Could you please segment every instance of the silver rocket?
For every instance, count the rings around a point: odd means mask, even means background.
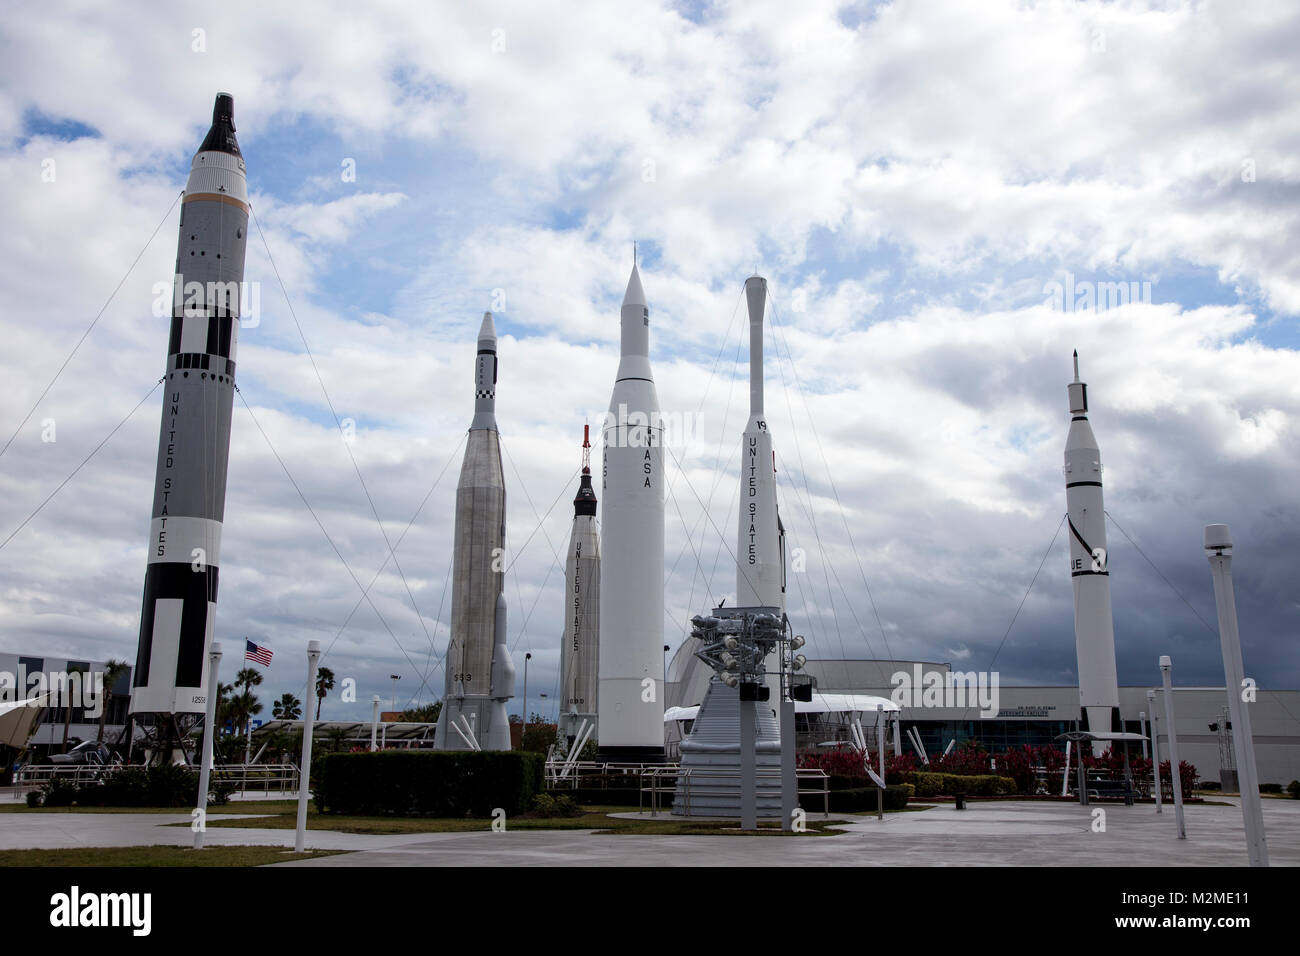
[[[497,379],[497,340],[491,313],[485,313],[478,337],[475,365],[475,411],[470,428],[456,495],[452,581],[451,634],[445,661],[445,693],[435,733],[435,750],[509,750],[511,746],[506,702],[514,696],[514,670],[506,642],[506,609],[503,590],[504,567],[505,493],[495,409],[495,387]]]
[[[604,432],[601,514],[602,584],[600,593],[598,718],[600,755],[607,760],[660,761],[664,752],[663,699],[664,530],[665,500],[663,457],[663,425],[649,358],[649,312],[638,271],[634,264],[621,309],[621,356]]]
[[[750,414],[742,439],[741,483],[737,551],[737,606],[763,606],[784,608],[784,586],[780,535],[777,511],[775,473],[772,442],[764,411],[763,325],[767,287],[765,278],[754,276],[746,280],[745,286],[750,326]]]
[[[130,710],[134,714],[204,713],[208,690],[205,663],[214,628],[234,389],[235,363],[249,211],[244,161],[236,139],[232,96],[221,92],[216,98],[211,127],[193,159],[181,209],[180,230],[152,514],[138,648]]]
[[[1087,417],[1088,406],[1087,387],[1079,378],[1077,350],[1074,354],[1074,380],[1068,387],[1071,423],[1064,456],[1064,470],[1070,539],[1070,568],[1073,585],[1074,610],[1082,727],[1097,732],[1121,731],[1118,692],[1102,483],[1102,469],[1098,446]],[[1106,745],[1094,741],[1094,753],[1101,754]]]
[[[579,489],[574,500],[574,520],[566,559],[565,620],[561,649],[561,697],[559,734],[571,739],[584,731],[583,724],[594,725],[597,709],[599,642],[600,544],[596,523],[597,501],[591,479],[589,430],[584,426],[583,463]]]

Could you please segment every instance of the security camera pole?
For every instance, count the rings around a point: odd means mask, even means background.
[[[1175,726],[1171,671],[1171,659],[1167,654],[1159,657],[1159,665],[1162,675],[1164,694],[1164,700],[1171,768],[1170,773],[1174,797],[1178,839],[1186,839],[1186,835],[1183,808],[1180,767]]]
[[[1233,743],[1237,754],[1239,787],[1250,865],[1265,867],[1269,866],[1251,725],[1250,709],[1243,700],[1244,669],[1231,573],[1232,544],[1228,526],[1224,524],[1210,524],[1204,528],[1204,544],[1213,577]]]

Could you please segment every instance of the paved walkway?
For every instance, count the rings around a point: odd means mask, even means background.
[[[1011,866],[1104,865],[1244,866],[1247,862],[1239,807],[1189,806],[1186,812],[1188,840],[1177,841],[1172,807],[1158,817],[1151,806],[1106,805],[1105,832],[1093,832],[1090,810],[1075,805],[1010,802],[972,803],[965,812],[941,805],[927,811],[887,815],[883,823],[872,816],[841,825],[846,833],[835,837],[595,835],[590,831],[525,831],[384,835],[308,831],[308,847],[357,851],[289,865],[334,866],[603,865],[1004,865]],[[189,821],[189,814],[0,813],[0,849],[191,844],[190,829],[163,825]],[[1300,801],[1265,800],[1263,805],[1272,864],[1300,866]],[[205,833],[207,845],[255,844],[293,846],[294,831],[216,827]],[[221,819],[236,819],[244,815],[222,814]]]

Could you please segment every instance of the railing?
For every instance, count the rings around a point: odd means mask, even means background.
[[[299,785],[299,768],[291,764],[233,764],[214,766],[210,783],[230,784],[236,791],[253,792],[295,792]],[[34,764],[22,767],[15,775],[15,786],[49,783],[55,779],[69,782],[77,786],[102,782],[104,777],[118,770],[127,769],[121,763],[107,764]]]
[[[683,812],[690,815],[692,797],[731,796],[735,794],[740,783],[740,771],[736,769],[710,768],[673,768],[660,766],[643,772],[640,777],[639,809],[645,811],[645,793],[650,795],[650,811],[652,816],[657,816],[661,808],[660,794],[678,794],[678,779],[685,783],[680,789],[683,797]],[[819,795],[823,797],[824,816],[829,817],[829,775],[820,768],[796,769],[796,796]],[[755,772],[757,780],[776,780],[779,785],[781,774],[780,768],[758,768]],[[733,780],[733,786],[717,787],[716,782]],[[821,785],[814,787],[801,786],[807,780]]]
[[[21,767],[14,775],[14,785],[43,784],[57,779],[76,785],[99,782],[105,775],[121,768],[121,764],[78,763],[80,764],[32,764]]]
[[[247,792],[296,792],[299,786],[299,768],[292,764],[235,764],[233,765],[218,765],[213,768],[211,779],[213,784],[220,783],[233,786],[236,791]]]
[[[545,777],[547,785],[552,788],[564,786],[574,789],[580,788],[579,778],[598,776],[604,778],[611,776],[629,775],[638,776],[650,769],[676,766],[676,764],[581,761],[576,762],[569,767],[567,774],[563,772],[564,760],[549,760],[545,767]],[[602,778],[600,789],[611,789],[608,785],[608,780]]]

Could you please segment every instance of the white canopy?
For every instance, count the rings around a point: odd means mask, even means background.
[[[25,748],[34,728],[35,720],[52,695],[47,693],[23,700],[0,703],[0,743],[19,749]]]
[[[887,698],[862,694],[825,694],[814,691],[810,702],[795,701],[795,713],[859,713],[870,714],[882,709],[887,712],[896,712],[901,709]],[[665,710],[664,722],[694,720],[699,710],[699,705],[682,707],[672,707]]]

